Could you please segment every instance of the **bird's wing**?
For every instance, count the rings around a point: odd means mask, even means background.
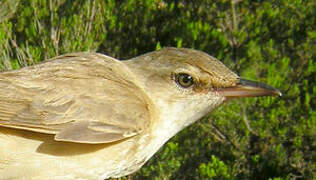
[[[55,134],[55,140],[82,143],[105,143],[112,142],[136,135],[143,131],[146,127],[150,126],[152,117],[152,109],[151,101],[139,85],[138,86],[134,76],[125,64],[117,60],[103,55],[90,53],[77,53],[58,57],[44,63],[14,71],[4,72],[0,73],[0,126],[21,129],[50,134]]]

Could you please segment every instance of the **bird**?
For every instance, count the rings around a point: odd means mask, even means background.
[[[16,70],[0,72],[0,179],[99,179],[116,178],[128,175],[137,171],[171,138],[186,127],[200,119],[217,107],[230,100],[242,97],[273,96],[281,96],[281,91],[263,83],[242,79],[217,59],[201,51],[192,49],[168,47],[129,59],[122,61],[99,53],[85,52],[72,53],[59,56],[46,60],[41,63]]]

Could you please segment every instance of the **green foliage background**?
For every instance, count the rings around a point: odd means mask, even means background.
[[[149,0],[145,1],[127,0],[77,0],[73,1],[59,0],[0,0],[0,69],[5,70],[15,69],[34,64],[51,57],[65,53],[81,51],[97,51],[121,59],[127,59],[165,46],[184,47],[199,49],[216,57],[243,77],[267,83],[280,89],[285,96],[278,98],[258,98],[238,100],[227,104],[180,133],[166,144],[141,170],[126,178],[139,179],[299,179],[312,179],[316,177],[316,100],[316,5],[315,1],[293,0],[264,1],[220,0]]]

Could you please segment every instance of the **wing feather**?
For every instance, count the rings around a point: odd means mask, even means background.
[[[0,126],[27,130],[44,133],[55,134],[55,139],[61,141],[66,141],[84,143],[107,143],[123,139],[138,134],[151,124],[151,102],[145,93],[137,83],[134,76],[126,65],[119,61],[103,55],[90,53],[76,53],[58,57],[44,63],[14,71],[4,72],[0,73]]]

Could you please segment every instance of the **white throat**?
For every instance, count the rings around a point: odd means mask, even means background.
[[[167,140],[174,136],[177,133],[182,130],[189,125],[193,123],[201,118],[220,104],[224,101],[224,98],[219,96],[216,97],[211,100],[205,97],[205,95],[201,95],[201,96],[191,100],[189,98],[185,101],[168,102],[168,103],[162,100],[156,102],[158,107],[160,107],[160,115],[159,120],[155,126],[154,124],[154,130],[153,135],[155,135],[162,139],[166,138]]]
[[[162,146],[171,138],[180,131],[189,125],[193,123],[201,118],[224,101],[224,98],[218,96],[214,98],[214,96],[211,101],[210,98],[205,98],[205,95],[201,95],[201,99],[189,101],[179,101],[172,103],[168,103],[162,100],[155,102],[158,107],[160,107],[159,117],[159,121],[156,122],[153,126],[151,137],[153,138],[149,144],[146,148],[150,154],[146,156],[148,159]]]

